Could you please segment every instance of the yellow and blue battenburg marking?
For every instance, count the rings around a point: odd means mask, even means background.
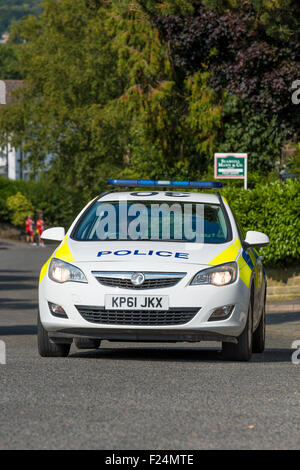
[[[232,244],[213,259],[211,260],[209,264],[211,264],[214,266],[217,264],[229,263],[230,261],[234,261],[239,253],[239,251],[241,247],[241,243],[237,237],[234,242]]]
[[[240,247],[241,249],[241,244],[238,238],[236,238],[234,242],[212,260],[211,260],[209,264],[211,265],[215,265],[222,264],[228,262],[235,261],[235,260],[239,253]]]
[[[67,242],[67,235],[66,235],[62,243],[58,248],[55,253],[55,258],[57,258],[67,262],[74,262],[75,260],[71,252]]]
[[[47,272],[48,267],[53,256],[52,254],[51,256],[42,267],[40,273],[39,282],[41,282],[45,276]]]
[[[253,250],[249,250],[249,253],[246,253],[243,249],[241,252],[241,244],[240,239],[236,238],[233,243],[222,252],[209,262],[210,265],[216,265],[234,261],[237,259],[237,263],[239,267],[239,274],[240,278],[248,288],[250,286],[251,276],[256,263],[257,255]],[[239,253],[241,255],[238,257]]]
[[[237,261],[239,268],[239,274],[240,278],[244,283],[248,288],[250,285],[251,277],[254,266],[253,262],[249,254],[248,254],[244,251],[242,251],[241,255]]]
[[[57,258],[67,262],[74,262],[75,260],[71,252],[67,242],[67,235],[66,235],[63,241],[54,254],[51,255],[51,256],[43,266],[42,265],[39,281],[40,283],[45,276],[47,272],[47,270],[51,260],[54,256],[55,254],[55,258]]]

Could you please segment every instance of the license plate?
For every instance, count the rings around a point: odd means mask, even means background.
[[[110,295],[105,295],[105,309],[112,310],[112,309],[117,310],[125,310],[169,310],[169,301],[168,296],[147,296],[141,295],[133,296],[125,295],[121,296],[113,295],[108,294]]]

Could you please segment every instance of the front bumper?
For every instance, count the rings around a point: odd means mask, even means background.
[[[169,288],[145,290],[139,290],[138,295],[169,295],[169,308],[198,308],[197,313],[188,323],[177,325],[116,325],[92,323],[84,319],[79,312],[75,305],[104,306],[104,294],[125,295],[137,295],[137,291],[126,289],[114,288],[100,285],[91,273],[88,277],[88,284],[70,282],[63,284],[54,283],[46,274],[39,287],[39,305],[41,321],[44,327],[52,338],[88,337],[120,341],[159,341],[163,342],[186,341],[223,341],[236,342],[236,338],[241,334],[246,324],[249,299],[249,290],[239,278],[231,285],[220,287],[210,285],[194,286],[189,285],[189,281],[199,270],[199,266],[195,266],[194,270],[190,273],[175,286]],[[225,305],[234,305],[233,311],[229,319],[214,321],[208,321],[214,309]],[[69,318],[59,318],[52,315],[49,310],[48,301],[62,306]]]
[[[134,342],[198,342],[202,341],[227,342],[237,343],[236,337],[207,331],[192,330],[168,329],[163,330],[159,329],[154,331],[147,329],[137,329],[125,328],[127,330],[115,328],[110,329],[106,328],[68,328],[56,331],[50,331],[48,334],[50,338],[54,341],[60,342],[64,339],[81,338],[89,338],[113,341],[127,342],[125,341]]]

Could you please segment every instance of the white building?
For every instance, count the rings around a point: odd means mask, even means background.
[[[4,147],[0,148],[0,175],[8,178],[13,180],[20,179],[26,179],[28,172],[23,162],[23,158],[24,156],[20,149],[14,148],[9,144]],[[8,105],[11,101],[12,97],[11,96],[11,91],[23,85],[21,80],[0,80],[0,107]]]
[[[6,44],[8,42],[9,38],[9,34],[8,32],[4,32],[4,34],[3,32],[0,40],[0,44]]]

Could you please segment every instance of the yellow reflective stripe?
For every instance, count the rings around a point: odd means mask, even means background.
[[[52,254],[51,256],[47,261],[42,267],[40,273],[39,282],[41,282],[45,276],[48,268],[48,264],[49,265],[51,260],[53,256]]]
[[[224,203],[228,205],[229,205],[227,199],[223,196],[222,195]]]
[[[236,247],[238,248],[239,251],[241,248],[241,243],[239,239],[237,237],[234,242]]]
[[[74,262],[75,260],[73,256],[67,243],[67,235],[66,235],[63,242],[60,247],[59,246],[55,254],[55,257],[67,262]]]
[[[237,237],[232,244],[209,263],[211,265],[215,265],[233,261],[235,260],[239,253],[241,248],[241,242]],[[252,271],[242,256],[240,256],[237,261],[239,268],[239,274],[240,278],[248,288],[250,285]],[[255,265],[256,260],[252,260],[252,257],[255,258],[252,252],[251,260]]]
[[[246,266],[247,266],[247,264],[243,257],[242,258],[242,254],[237,261],[238,267],[239,265],[240,270]]]
[[[241,248],[241,243],[240,241],[237,237],[232,244],[208,263],[211,265],[215,265],[224,263],[234,261],[238,255]]]
[[[67,235],[66,235],[63,242],[62,242],[61,246],[59,246],[55,253],[55,257],[68,262],[73,262],[75,261],[73,256],[72,255],[67,243]],[[43,281],[42,280],[45,276],[47,272],[48,267],[52,258],[53,258],[53,253],[50,258],[47,261],[42,267],[40,273],[39,282]]]
[[[240,278],[249,289],[251,277],[252,271],[242,256],[242,254],[237,261],[237,263],[239,267],[239,276]]]
[[[61,246],[59,246],[55,253],[55,257],[56,257],[64,261],[70,262],[74,262],[75,261],[73,255],[72,255],[67,243],[67,235],[66,235],[63,242],[62,242]],[[52,258],[53,258],[53,253],[50,258],[47,261],[42,267],[40,273],[39,282],[41,282],[45,276],[47,272],[48,267]]]
[[[231,245],[213,259],[209,264],[211,265],[215,265],[233,261],[235,260],[239,252],[239,251],[235,244],[234,243]]]
[[[249,289],[251,277],[252,272],[248,265],[246,263],[243,268],[240,269],[239,274],[240,279],[244,282],[244,283]]]

